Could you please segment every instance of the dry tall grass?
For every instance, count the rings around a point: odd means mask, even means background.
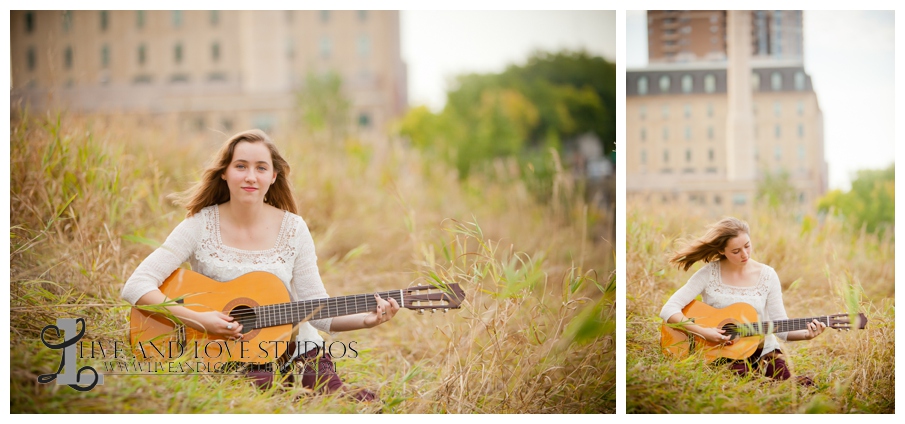
[[[763,377],[747,379],[732,376],[724,367],[704,365],[698,356],[679,361],[666,359],[659,352],[659,312],[664,303],[701,265],[685,273],[667,265],[668,256],[677,248],[676,239],[698,236],[714,218],[701,216],[690,210],[671,208],[667,210],[630,203],[627,207],[627,380],[626,395],[628,412],[679,413],[733,413],[856,412],[890,413],[895,411],[894,380],[894,241],[867,234],[849,232],[835,219],[796,218],[777,211],[757,210],[749,216],[738,216],[750,222],[755,259],[775,268],[781,280],[785,305],[789,317],[809,317],[847,311],[849,304],[865,313],[869,320],[866,331],[838,332],[831,329],[815,340],[784,343],[783,350],[790,362],[793,374],[808,375],[816,381],[817,389],[800,388],[791,382],[773,383]]]
[[[141,260],[182,220],[185,212],[171,205],[164,196],[188,187],[218,143],[154,129],[117,124],[117,120],[68,117],[14,119],[11,123],[11,412],[368,412],[383,411],[408,413],[607,412],[615,411],[615,377],[613,295],[613,255],[609,242],[598,235],[614,218],[586,207],[576,194],[554,207],[536,204],[519,179],[473,177],[462,184],[445,165],[429,162],[397,143],[381,150],[352,139],[332,144],[310,142],[301,136],[279,135],[276,141],[289,160],[301,208],[316,243],[323,282],[332,296],[403,287],[435,279],[462,283],[469,300],[462,310],[423,316],[402,310],[392,322],[375,329],[336,334],[327,339],[356,343],[360,357],[336,360],[340,375],[353,386],[377,390],[383,402],[364,404],[333,396],[310,396],[300,387],[279,387],[261,393],[242,378],[227,376],[107,376],[104,384],[86,393],[36,381],[37,376],[57,369],[60,353],[46,348],[40,341],[40,330],[60,317],[86,317],[88,324],[86,339],[107,343],[126,339],[128,308],[118,295],[123,284]],[[89,359],[79,359],[79,365],[102,365]]]

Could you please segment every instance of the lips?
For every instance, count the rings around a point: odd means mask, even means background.
[[[248,192],[252,192],[257,191],[257,188],[251,187],[242,187],[242,189]]]

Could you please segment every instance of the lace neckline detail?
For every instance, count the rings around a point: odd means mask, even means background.
[[[212,214],[211,218],[213,222],[213,226],[215,234],[217,246],[221,249],[238,253],[261,254],[266,254],[276,252],[283,243],[283,239],[285,235],[289,215],[289,211],[284,211],[283,217],[281,221],[280,229],[273,247],[265,250],[247,250],[231,247],[222,242],[220,227],[219,205],[215,205],[212,209]]]
[[[769,275],[767,272],[768,267],[766,264],[762,264],[761,270],[756,282],[753,286],[739,287],[726,284],[722,281],[720,261],[715,261],[711,263],[711,286],[714,292],[718,293],[747,296],[759,296],[766,295],[768,290],[767,280]]]

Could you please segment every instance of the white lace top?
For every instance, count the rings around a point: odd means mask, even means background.
[[[193,270],[217,281],[226,282],[253,271],[265,271],[276,275],[285,285],[292,301],[306,300],[329,297],[319,275],[314,243],[306,224],[300,216],[285,211],[275,246],[269,250],[249,251],[229,247],[222,242],[220,231],[219,209],[217,205],[207,207],[180,223],[167,238],[163,245],[146,258],[136,269],[123,288],[122,297],[133,305],[145,294],[158,288],[167,277],[182,264],[188,260]],[[329,319],[312,320],[299,326],[298,341],[309,341],[320,344],[324,341],[314,328],[328,332],[333,321]]]
[[[761,321],[788,319],[783,303],[779,277],[773,268],[764,264],[756,284],[751,287],[736,287],[723,284],[721,277],[719,260],[707,264],[697,271],[688,281],[685,285],[673,294],[661,310],[660,317],[665,320],[680,311],[700,294],[704,303],[716,308],[723,308],[732,304],[742,302],[749,304],[754,307]],[[770,352],[779,348],[777,336],[785,342],[787,333],[776,333],[765,337],[762,355]]]

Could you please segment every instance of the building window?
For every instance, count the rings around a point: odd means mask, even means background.
[[[68,70],[72,69],[73,63],[73,51],[71,46],[67,46],[64,51],[64,67],[67,71]]]
[[[707,74],[704,78],[704,91],[707,93],[714,93],[716,89],[716,77],[712,74]]]
[[[641,142],[646,141],[646,130],[645,128],[641,128],[640,135]]]
[[[320,14],[320,18],[322,23],[326,23],[329,22],[330,16],[330,11],[321,11]]]
[[[781,137],[781,126],[777,124],[776,126],[775,124],[775,138],[778,139]]]
[[[797,149],[798,157],[799,161],[804,161],[805,159],[805,147],[803,144],[799,144]]]
[[[708,126],[707,130],[707,134],[708,140],[713,140],[714,136],[713,126]]]
[[[661,108],[661,114],[663,119],[668,119],[669,117],[669,106],[667,105],[663,105]]]
[[[661,93],[665,93],[669,92],[671,80],[669,76],[667,75],[662,75],[659,80],[659,85],[660,91]]]
[[[138,63],[141,67],[142,66],[146,63],[146,47],[143,43],[142,45],[139,45],[138,52]]]
[[[771,75],[771,87],[773,91],[780,91],[782,88],[782,76],[778,71],[774,71]]]
[[[691,154],[691,149],[687,149],[686,152],[686,162],[691,162],[691,158],[692,152]]]
[[[366,10],[359,10],[358,13],[358,17],[361,22],[365,22],[367,19],[368,15],[368,11]]]
[[[685,137],[686,141],[691,141],[691,128],[690,126],[686,126],[685,129]]]
[[[105,44],[105,45],[102,46],[101,53],[101,67],[105,69],[108,68],[110,61],[110,50],[109,46]]]
[[[664,164],[668,163],[669,158],[669,154],[668,150],[664,150],[663,155],[663,160]]]
[[[708,102],[706,106],[707,113],[707,117],[713,117],[714,111],[713,104],[709,102]]]
[[[721,204],[721,196],[719,195],[714,195],[714,204],[718,205]]]
[[[800,91],[804,91],[805,89],[805,82],[806,82],[804,73],[801,71],[797,71],[794,75],[794,82],[795,90]]]
[[[715,161],[714,160],[714,151],[712,148],[708,150],[708,160],[711,162]]]
[[[177,65],[182,63],[183,55],[183,48],[181,43],[177,43],[174,47],[174,61]]]
[[[359,127],[366,128],[370,127],[371,123],[370,115],[368,113],[362,112],[361,112],[358,117],[358,123]]]
[[[781,108],[781,104],[779,101],[775,101],[773,107],[774,105],[774,116],[776,117],[780,117],[782,114]]]
[[[645,105],[641,105],[639,108],[640,115],[640,119],[644,120],[646,117],[646,107]]]
[[[804,125],[802,124],[798,124],[797,129],[799,138],[804,138]]]
[[[102,31],[106,31],[108,27],[109,22],[108,15],[109,17],[108,11],[104,10],[105,11],[100,11],[100,30]]]
[[[215,63],[219,61],[220,57],[220,46],[218,42],[214,42],[211,47],[211,53],[212,61]]]
[[[756,72],[752,72],[751,78],[752,88],[753,91],[759,91],[760,87],[760,74]]]
[[[641,76],[638,80],[637,84],[638,94],[641,95],[646,95],[648,91],[648,78],[645,76]]]
[[[145,11],[141,10],[137,11],[136,12],[136,25],[138,29],[142,29],[144,27],[145,23]]]
[[[777,145],[774,150],[774,156],[777,161],[781,161],[782,157],[782,151],[781,146]]]
[[[34,47],[29,47],[26,54],[27,54],[27,67],[28,71],[34,71],[36,67],[36,52]]]
[[[797,104],[797,113],[800,117],[801,116],[804,114],[804,105],[803,101],[798,101]]]
[[[745,194],[739,193],[734,195],[733,196],[733,204],[740,206],[745,205],[747,201],[747,198]]]
[[[664,142],[668,140],[669,136],[669,134],[668,127],[664,127],[662,133],[662,137]]]
[[[691,75],[685,74],[687,75],[683,75],[681,82],[682,92],[685,93],[691,93],[693,89],[693,79]]]
[[[219,14],[219,10],[213,10],[211,11],[210,12],[210,22],[211,26],[218,26],[219,22],[220,15]]]
[[[174,28],[181,28],[183,22],[183,18],[182,11],[180,10],[175,10],[177,11],[172,11],[172,24]]]
[[[290,37],[288,39],[287,37],[286,48],[286,54],[288,59],[294,59],[295,55],[295,46],[294,39]]]
[[[641,150],[641,164],[646,164],[647,159],[647,155],[645,150]]]
[[[685,104],[684,107],[684,114],[685,118],[690,118],[692,109],[690,104]]]
[[[332,46],[331,40],[329,37],[325,36],[320,39],[319,48],[320,53],[321,57],[325,59],[329,58],[331,54]]]
[[[357,47],[358,53],[360,57],[368,57],[370,54],[370,40],[368,36],[363,34],[358,37]]]
[[[62,28],[64,32],[68,33],[70,30],[72,26],[72,12],[70,11],[63,11],[62,14]]]

